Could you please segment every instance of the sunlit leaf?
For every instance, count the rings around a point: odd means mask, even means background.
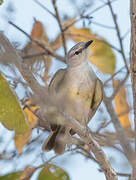
[[[127,128],[132,126],[131,125],[129,119],[129,114],[130,108],[127,102],[126,93],[125,87],[123,86],[122,86],[117,94],[114,99],[115,105],[115,109],[118,116],[121,124],[123,128]],[[120,84],[120,80],[113,80],[113,83],[114,91],[119,84]]]
[[[42,169],[39,175],[38,180],[68,180],[70,179],[68,175],[64,170],[60,168],[55,165],[48,164],[47,166]]]
[[[32,133],[32,130],[29,130],[29,131],[24,134],[25,135],[15,133],[14,138],[15,145],[17,150],[18,150],[18,154],[22,154],[22,150],[24,146],[24,145],[28,143]]]
[[[36,115],[34,113],[38,108],[38,106],[36,105],[32,105],[30,100],[29,100],[26,102],[27,106],[25,106],[24,111],[26,115],[27,119],[28,122],[30,127],[33,128],[35,127],[38,121],[38,119]]]
[[[20,170],[19,172],[15,172],[2,176],[0,176],[0,180],[19,180],[19,178],[21,174]]]
[[[94,41],[90,47],[92,53],[89,57],[89,61],[95,65],[98,69],[105,73],[110,74],[114,74],[115,72],[116,65],[115,56],[112,49],[111,48],[106,42],[106,41],[103,40],[105,39],[100,39],[104,41],[103,42],[101,41]]]
[[[32,129],[30,129],[24,134],[23,135],[15,133],[14,139],[16,148],[17,149],[19,154],[22,154],[22,150],[24,146],[24,145],[28,143],[30,138],[31,138],[32,130],[36,125],[38,123],[38,119],[36,115],[34,113],[36,109],[37,111],[38,107],[39,106],[33,105],[32,105],[30,100],[27,100],[26,105],[24,108],[24,110],[28,124],[30,125],[28,126]]]
[[[96,34],[92,34],[88,28],[83,28],[79,29],[73,26],[72,27],[71,26],[67,32],[67,35],[73,40],[77,43],[81,41],[86,41],[93,40],[97,38],[97,35]]]
[[[29,128],[26,122],[26,119],[23,110],[21,108],[16,96],[13,92],[9,86],[9,85],[6,79],[0,74],[0,121],[6,128],[10,130],[14,130],[19,134],[23,134],[27,132]]]

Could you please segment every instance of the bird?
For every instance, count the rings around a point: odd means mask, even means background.
[[[88,62],[89,47],[94,42],[92,40],[85,42],[80,42],[75,45],[71,48],[66,56],[66,61],[67,67],[64,69],[60,69],[56,72],[51,81],[48,88],[50,96],[54,97],[61,109],[61,111],[65,112],[77,120],[81,125],[86,126],[94,115],[102,100],[103,96],[103,84],[97,76]],[[67,143],[66,138],[70,134],[71,136],[75,134],[74,130],[69,128],[64,127],[61,121],[61,117],[58,113],[57,109],[52,109],[47,115],[47,119],[50,119],[51,125],[51,133],[46,140],[42,147],[42,151],[49,151],[53,149],[56,154],[62,154],[65,152],[65,148]]]

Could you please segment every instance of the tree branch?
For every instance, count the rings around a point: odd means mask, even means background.
[[[64,49],[65,55],[66,57],[67,54],[66,41],[64,32],[62,26],[59,15],[58,10],[56,4],[56,0],[52,0],[52,3],[56,14],[56,18],[58,22],[61,32],[62,41]]]
[[[134,153],[131,146],[129,142],[129,140],[125,134],[123,128],[122,128],[119,120],[114,110],[112,103],[112,101],[106,97],[105,93],[102,94],[104,94],[103,96],[103,100],[106,107],[107,111],[109,114],[113,123],[115,129],[119,140],[122,147],[125,155],[126,155],[126,157],[131,165],[133,166],[134,162],[135,164],[134,159]]]
[[[63,58],[63,57],[59,55],[47,48],[44,44],[37,40],[33,38],[27,33],[19,27],[12,22],[10,20],[9,23],[10,24],[20,31],[28,37],[31,41],[35,43],[40,47],[49,55],[50,55],[63,62],[65,62],[65,58]]]
[[[121,36],[119,27],[117,21],[117,17],[114,12],[111,4],[110,0],[106,0],[108,1],[109,10],[110,9],[113,20],[116,30],[118,39],[120,44],[121,52],[125,65],[128,72],[129,72],[129,70],[127,62],[124,51],[123,44]]]
[[[136,2],[135,0],[131,0],[130,3],[130,10],[131,26],[131,39],[130,52],[131,60],[130,58],[131,72],[131,78],[132,84],[133,100],[134,116],[135,133],[135,156],[134,161],[135,159],[135,164],[133,165],[133,169],[132,173],[131,180],[136,180]]]

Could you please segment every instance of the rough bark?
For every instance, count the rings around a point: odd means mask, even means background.
[[[130,58],[131,74],[132,87],[133,97],[133,102],[134,112],[134,116],[135,132],[136,135],[136,0],[131,0],[130,3],[130,11],[131,27],[131,37],[130,54],[131,58]],[[135,139],[135,163],[133,164],[133,168],[132,173],[131,180],[136,180],[136,137]]]

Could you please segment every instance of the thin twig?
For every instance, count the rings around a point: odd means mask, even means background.
[[[111,101],[113,100],[120,89],[125,83],[128,78],[129,74],[127,71],[125,78],[117,85],[117,86],[113,93],[109,98]]]
[[[121,87],[126,81],[129,75],[129,69],[126,57],[125,56],[123,45],[122,39],[121,36],[119,27],[117,22],[117,18],[113,10],[110,0],[106,0],[108,1],[108,5],[113,19],[114,24],[116,29],[117,35],[119,41],[121,53],[122,57],[124,61],[125,66],[126,66],[127,71],[126,74],[124,78],[117,87],[116,89],[111,96],[110,98],[112,101]]]
[[[65,55],[66,57],[67,53],[66,42],[65,36],[61,22],[58,11],[56,4],[56,0],[52,0],[52,3],[56,14],[56,18],[58,22],[59,27],[61,32],[62,41],[64,49]]]
[[[115,30],[115,27],[110,26],[106,25],[93,21],[90,22],[93,24],[104,28],[109,29]]]
[[[63,29],[63,33],[65,31],[73,25],[83,19],[87,19],[90,18],[91,15],[101,9],[108,5],[108,3],[103,3],[105,4],[101,5],[89,13],[86,14],[88,15],[84,15],[83,17],[83,15],[78,18],[70,24]],[[110,2],[112,3],[116,1],[117,0],[113,0],[113,1]]]
[[[56,15],[51,12],[51,11],[38,1],[36,0],[32,0],[42,8],[45,10],[55,18],[56,18]]]
[[[125,66],[121,68],[116,72],[108,79],[104,82],[103,86],[107,86],[105,85],[110,81],[118,74],[125,68],[127,68]]]
[[[100,7],[95,8],[94,10],[87,14],[87,15],[91,15],[104,7],[108,5],[108,1],[107,3],[103,3],[105,4],[98,6]],[[111,3],[115,2],[117,0],[112,0]]]
[[[126,37],[130,32],[130,27],[121,38],[123,41]]]
[[[114,12],[111,4],[110,0],[106,0],[108,1],[108,5],[113,19],[114,24],[116,29],[117,35],[120,45],[121,51],[122,53],[121,54],[125,64],[127,71],[129,72],[128,64],[126,59],[124,51],[123,44],[121,36],[119,27],[117,21],[117,17]]]
[[[10,24],[20,31],[28,37],[31,41],[35,43],[40,47],[45,50],[45,52],[49,55],[50,55],[63,62],[65,62],[65,58],[63,58],[63,57],[59,55],[47,48],[44,44],[37,40],[33,38],[27,33],[19,27],[12,22],[10,20],[9,23]]]
[[[122,173],[116,172],[117,175],[123,177],[130,177],[131,175],[132,174],[126,173]],[[99,172],[102,172],[101,168],[100,170],[99,168]]]
[[[42,52],[36,53],[24,55],[21,56],[24,60],[32,58],[41,56],[48,55],[48,53],[44,51]]]
[[[119,120],[115,112],[114,108],[112,104],[112,101],[106,97],[105,93],[103,93],[103,100],[106,107],[107,111],[109,114],[113,123],[115,129],[119,140],[124,152],[124,153],[126,156],[130,164],[133,165],[134,163],[134,153],[131,146],[129,142],[129,140],[125,134],[123,128],[122,128]]]

